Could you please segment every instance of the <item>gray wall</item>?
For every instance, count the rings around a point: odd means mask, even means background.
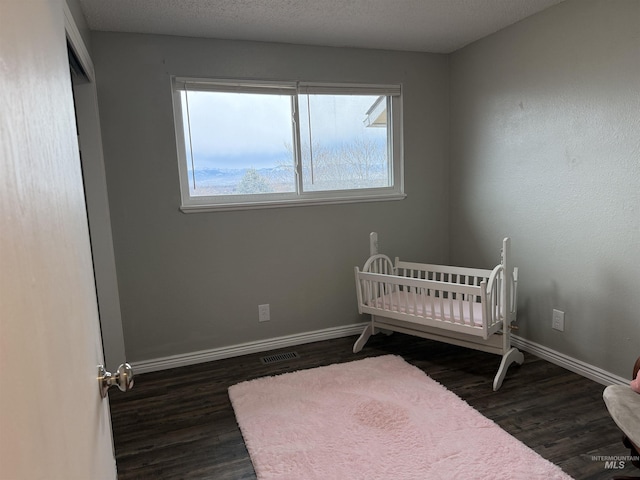
[[[640,348],[640,2],[634,0],[570,0],[545,11],[456,52],[451,57],[451,234],[453,263],[463,264],[483,263],[497,256],[501,236],[511,235],[516,264],[521,268],[519,323],[520,336],[627,378]],[[562,333],[551,329],[552,308],[566,311],[566,330]]]
[[[139,361],[348,324],[365,320],[357,315],[352,266],[361,265],[368,255],[368,232],[379,231],[381,248],[389,254],[436,262],[447,262],[449,253],[448,222],[449,69],[447,56],[367,50],[309,47],[159,36],[94,32],[91,41],[96,72],[124,334],[128,361]],[[382,83],[402,82],[404,89],[405,184],[408,197],[400,201],[191,214],[178,211],[180,199],[170,84],[169,75]],[[270,303],[272,321],[258,324],[257,304]]]

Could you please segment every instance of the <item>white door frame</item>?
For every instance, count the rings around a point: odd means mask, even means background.
[[[98,106],[94,66],[68,5],[64,1],[65,29],[68,43],[85,73],[88,81],[74,85],[75,104],[88,218],[91,238],[91,245],[104,353],[107,370],[115,371],[126,359],[114,252],[108,198]]]

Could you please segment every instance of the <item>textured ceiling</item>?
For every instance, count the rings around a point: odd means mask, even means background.
[[[562,1],[558,0],[79,0],[91,30],[145,33],[332,46],[341,46],[443,53],[448,53]]]

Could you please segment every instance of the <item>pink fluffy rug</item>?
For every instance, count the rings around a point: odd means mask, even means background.
[[[454,394],[399,357],[388,355],[242,382],[229,388],[229,395],[258,479],[324,480],[381,479],[405,480],[451,479],[571,479],[562,470],[543,458],[479,413]]]

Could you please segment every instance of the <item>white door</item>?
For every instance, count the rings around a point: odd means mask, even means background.
[[[0,0],[0,478],[21,480],[46,479],[82,480],[116,479],[116,467],[113,453],[108,401],[100,398],[97,381],[97,365],[103,361],[86,213],[69,76],[62,0]]]

